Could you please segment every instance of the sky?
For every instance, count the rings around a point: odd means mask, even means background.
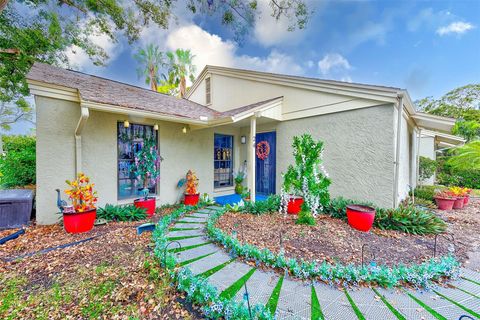
[[[452,89],[471,83],[480,83],[480,0],[424,1],[393,0],[373,1],[340,1],[308,0],[309,6],[314,12],[305,30],[287,31],[288,23],[285,19],[278,21],[271,17],[267,0],[258,0],[260,13],[255,22],[255,26],[245,36],[242,44],[235,42],[232,30],[218,23],[218,17],[213,17],[189,14],[181,0],[176,5],[174,12],[177,18],[167,30],[151,26],[143,31],[137,43],[129,44],[122,39],[116,43],[112,43],[105,37],[94,37],[94,41],[105,49],[110,57],[105,67],[93,66],[86,55],[79,50],[69,51],[68,55],[73,68],[88,73],[148,88],[143,79],[137,77],[137,63],[133,56],[141,46],[154,42],[161,50],[190,49],[195,56],[194,60],[198,74],[208,64],[360,83],[406,88],[413,100],[428,96],[439,97]]]

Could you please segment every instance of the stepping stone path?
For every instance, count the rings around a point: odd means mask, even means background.
[[[258,304],[265,305],[279,319],[375,319],[381,320],[394,319],[416,319],[433,320],[480,319],[480,273],[467,269],[462,269],[460,279],[451,282],[448,288],[440,287],[428,292],[423,292],[406,289],[359,288],[343,290],[331,287],[325,284],[300,281],[274,272],[257,269],[239,260],[233,259],[220,247],[211,242],[205,232],[205,224],[209,215],[221,207],[210,206],[185,216],[172,225],[167,235],[171,241],[178,241],[181,247],[176,243],[171,245],[181,266],[188,266],[194,274],[206,277],[218,290],[222,296],[247,304],[245,296],[245,284],[248,291],[248,299],[251,306]]]

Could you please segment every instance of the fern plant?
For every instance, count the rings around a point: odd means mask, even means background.
[[[102,219],[109,221],[114,221],[125,222],[142,220],[147,217],[146,210],[145,208],[139,208],[132,205],[119,206],[110,204],[108,204],[103,208],[99,208],[97,211],[97,218]]]

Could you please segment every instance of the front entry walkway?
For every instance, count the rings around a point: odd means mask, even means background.
[[[176,222],[167,236],[181,242],[182,250],[176,254],[181,266],[188,266],[194,274],[204,276],[212,285],[216,286],[222,297],[234,299],[245,304],[245,283],[249,294],[250,305],[263,304],[279,319],[376,319],[380,320],[395,319],[456,320],[465,315],[462,319],[480,319],[480,273],[463,268],[460,279],[451,282],[449,287],[439,287],[427,293],[408,289],[358,288],[341,289],[321,283],[313,283],[296,280],[286,275],[280,275],[274,272],[261,270],[229,256],[222,248],[212,243],[205,233],[205,224],[210,214],[218,210],[218,207],[210,207],[198,211]],[[187,222],[189,228],[185,228]]]
[[[215,197],[214,199],[216,203],[222,206],[227,205],[225,204],[233,205],[240,202],[242,199],[240,195],[236,194],[230,194],[232,195],[227,195]],[[267,199],[267,196],[257,194],[255,197],[255,201],[263,201]]]

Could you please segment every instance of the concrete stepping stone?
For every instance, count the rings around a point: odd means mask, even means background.
[[[234,261],[223,268],[217,272],[213,274],[208,278],[209,282],[217,288],[220,293],[229,287],[236,281],[251,270],[252,267],[244,263],[240,262]],[[228,255],[229,260],[231,259]]]
[[[201,259],[190,264],[188,266],[192,272],[196,275],[201,274],[232,259],[232,258],[217,248],[217,252],[213,255],[209,256],[205,259]],[[224,289],[217,288],[220,292]],[[213,283],[209,279],[209,282]]]
[[[216,251],[220,250],[219,249],[216,245],[212,244],[208,244],[203,246],[202,246],[192,249],[186,251],[178,252],[176,255],[178,263],[179,262],[181,262],[203,255]]]
[[[311,284],[299,281],[295,281],[285,277],[283,281],[276,311],[277,319],[310,319],[311,313]]]
[[[395,315],[374,291],[363,288],[359,289],[348,289],[348,293],[363,316],[367,319],[396,320],[397,318]],[[399,310],[397,311],[404,316]]]
[[[265,272],[261,270],[257,270],[249,279],[246,284],[248,289],[250,305],[252,306],[258,304],[266,305],[268,301],[276,284],[277,284],[279,278],[277,274],[273,272]],[[244,301],[244,295],[245,291],[243,287],[235,296],[235,300],[239,302]]]
[[[466,291],[471,294],[475,295],[480,298],[480,285],[478,285],[470,281],[461,278],[450,283],[454,286],[459,289],[458,290],[462,291],[462,290]]]
[[[380,288],[375,289],[398,311],[408,319],[414,319],[437,320],[430,313],[418,304],[401,290],[395,290]]]
[[[480,296],[475,297],[464,292],[460,290],[451,288],[445,288],[441,287],[434,290],[434,292],[438,294],[443,298],[447,300],[446,298],[450,299],[471,310],[475,312],[480,314]]]
[[[172,231],[168,232],[166,236],[169,237],[175,237],[190,236],[201,235],[205,235],[205,233],[200,229],[196,229],[198,230],[188,230]]]
[[[182,248],[204,243],[211,241],[204,236],[206,235],[202,235],[199,237],[191,238],[176,240],[175,241],[179,242]],[[171,244],[172,248],[176,248],[179,246],[176,244]]]
[[[202,218],[201,219],[197,218],[187,217],[183,217],[183,218],[177,221],[177,223],[182,222],[191,222],[195,223],[204,224],[204,223],[206,219]]]
[[[205,224],[192,222],[186,222],[178,221],[170,228],[178,228],[187,229],[196,228],[203,229],[205,226]]]
[[[333,288],[322,283],[318,283],[314,285],[315,291],[317,295],[321,310],[325,318],[335,320],[357,319],[357,318],[343,290],[340,290],[336,288]]]

